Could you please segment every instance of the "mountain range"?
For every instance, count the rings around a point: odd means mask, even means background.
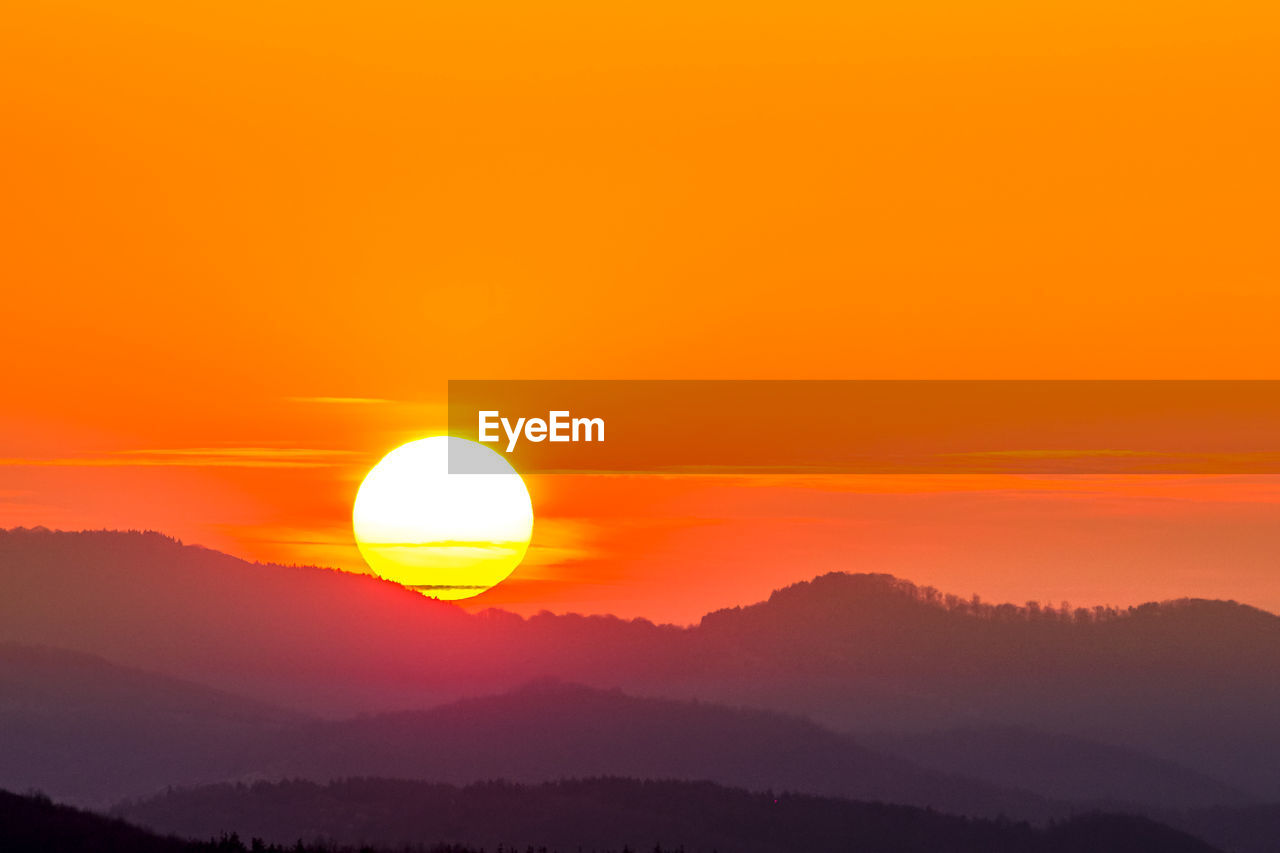
[[[11,593],[0,599],[0,788],[44,790],[60,800],[102,809],[119,802],[157,802],[171,786],[207,793],[221,783],[388,778],[465,786],[496,778],[535,787],[564,779],[605,777],[713,783],[749,792],[771,791],[931,808],[960,815],[1058,822],[1091,810],[1143,814],[1241,853],[1261,853],[1276,826],[1280,740],[1270,709],[1280,705],[1280,618],[1237,603],[1193,600],[1089,611],[995,604],[947,595],[880,574],[829,574],[776,591],[766,602],[714,612],[688,628],[596,616],[468,612],[371,577],[309,567],[258,565],[151,533],[19,531],[0,531],[0,580]]]

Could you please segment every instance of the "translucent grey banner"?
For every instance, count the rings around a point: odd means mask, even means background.
[[[448,388],[449,433],[479,443],[450,455],[451,473],[487,473],[508,470],[507,462],[521,473],[605,473],[1106,474],[1280,474],[1280,381],[881,381],[451,380]]]

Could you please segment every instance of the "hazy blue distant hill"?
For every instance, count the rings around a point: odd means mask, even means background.
[[[1175,808],[1248,803],[1252,799],[1236,788],[1170,761],[1154,758],[1135,750],[1102,744],[1074,736],[1047,734],[1023,728],[971,728],[922,733],[858,733],[856,741],[881,753],[898,756],[934,771],[983,780],[996,785],[1030,791],[1054,800],[1103,803],[1157,803]]]
[[[40,789],[61,801],[107,806],[125,796],[149,794],[170,785],[234,779],[251,767],[266,747],[305,717],[185,681],[118,666],[93,656],[41,647],[0,644],[0,787],[16,790]]]
[[[1159,815],[1160,820],[1202,838],[1231,853],[1275,853],[1280,847],[1280,803],[1235,807],[1224,806],[1209,808],[1172,811]]]
[[[426,711],[378,715],[337,723],[318,723],[293,729],[271,753],[283,759],[262,768],[266,777],[297,777],[322,780],[353,776],[379,776],[463,783],[498,778],[519,782],[539,782],[568,777],[617,776],[712,781],[753,790],[775,789],[920,805],[957,813],[994,816],[1002,814],[1039,819],[1064,812],[1065,808],[1021,791],[922,768],[910,762],[864,748],[854,740],[807,721],[770,712],[740,710],[711,704],[631,697],[622,693],[543,681],[503,695],[464,700]]]
[[[354,779],[322,786],[304,782],[209,787],[170,792],[153,800],[121,806],[118,813],[143,825],[189,837],[206,837],[236,825],[244,833],[282,842],[297,838],[393,844],[440,838],[494,849],[500,844],[517,851],[536,844],[564,851],[603,849],[624,843],[634,850],[653,850],[655,843],[693,853],[937,853],[1208,853],[1215,848],[1179,831],[1142,818],[1102,815],[1083,816],[1039,830],[1021,823],[964,819],[904,806],[782,794],[754,794],[707,783],[633,780],[612,778],[556,782],[533,787],[489,782],[463,787],[394,780]]]

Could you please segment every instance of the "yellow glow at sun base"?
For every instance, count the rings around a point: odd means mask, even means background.
[[[474,596],[505,580],[523,559],[532,534],[533,514],[529,493],[518,473],[498,454],[483,445],[456,437],[436,436],[407,443],[389,453],[364,477],[353,507],[353,528],[359,551],[375,574],[435,598],[455,600]],[[449,450],[493,455],[486,468],[500,463],[501,474],[449,474]]]

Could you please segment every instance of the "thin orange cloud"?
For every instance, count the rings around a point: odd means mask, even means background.
[[[392,399],[369,397],[339,396],[299,396],[285,398],[288,402],[345,405],[364,405],[389,404],[398,402]]]
[[[123,450],[111,452],[105,455],[46,458],[0,458],[0,466],[13,467],[236,467],[259,468],[298,468],[337,467],[353,456],[359,455],[356,451],[332,449],[294,448],[229,447],[225,448],[184,448]]]

